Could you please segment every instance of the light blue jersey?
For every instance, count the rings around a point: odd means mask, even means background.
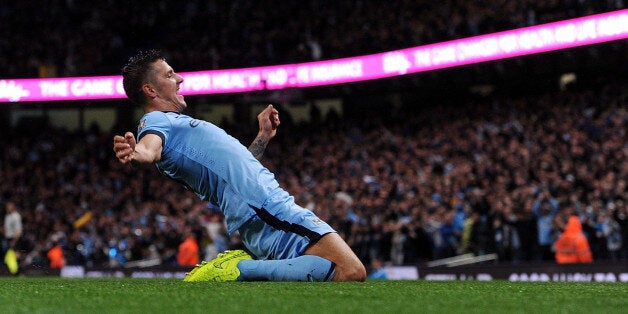
[[[138,141],[147,134],[154,134],[161,137],[163,149],[160,161],[156,163],[158,170],[164,175],[182,183],[197,194],[202,199],[219,207],[225,216],[229,234],[235,232],[248,220],[256,214],[256,210],[263,209],[274,216],[282,208],[281,204],[294,203],[293,197],[280,187],[273,174],[267,169],[237,140],[218,127],[208,122],[192,118],[186,115],[170,112],[153,111],[143,116],[138,127]]]

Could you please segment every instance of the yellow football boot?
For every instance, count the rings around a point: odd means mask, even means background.
[[[184,282],[201,282],[210,281],[217,282],[236,281],[240,274],[240,270],[236,267],[238,263],[243,260],[248,260],[253,259],[249,254],[242,250],[231,250],[219,254],[214,260],[201,262],[184,277]]]

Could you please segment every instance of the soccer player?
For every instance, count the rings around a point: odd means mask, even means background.
[[[310,211],[296,204],[293,197],[280,187],[273,174],[258,161],[270,139],[275,136],[279,120],[278,111],[270,105],[257,116],[260,126],[258,134],[248,149],[220,128],[211,123],[190,117],[181,113],[187,106],[183,96],[179,92],[183,78],[174,71],[159,51],[151,50],[132,56],[123,69],[123,86],[128,98],[142,107],[145,113],[139,123],[136,139],[131,132],[114,136],[114,151],[120,162],[135,164],[155,164],[160,173],[183,184],[197,194],[200,198],[217,206],[221,209],[225,217],[229,234],[238,230],[243,242],[255,259],[243,250],[226,251],[210,262],[203,262],[186,275],[184,281],[251,281],[255,280],[286,281],[364,281],[366,277],[365,267],[338,234],[326,223],[322,221]]]

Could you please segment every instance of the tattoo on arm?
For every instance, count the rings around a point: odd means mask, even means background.
[[[270,140],[264,137],[265,136],[258,135],[252,143],[248,148],[248,149],[253,155],[257,160],[261,160],[264,151],[269,141]]]

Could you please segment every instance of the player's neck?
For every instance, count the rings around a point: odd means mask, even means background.
[[[180,114],[183,108],[176,108],[173,106],[165,105],[153,104],[149,104],[142,107],[145,113],[149,113],[154,111],[169,112]]]

